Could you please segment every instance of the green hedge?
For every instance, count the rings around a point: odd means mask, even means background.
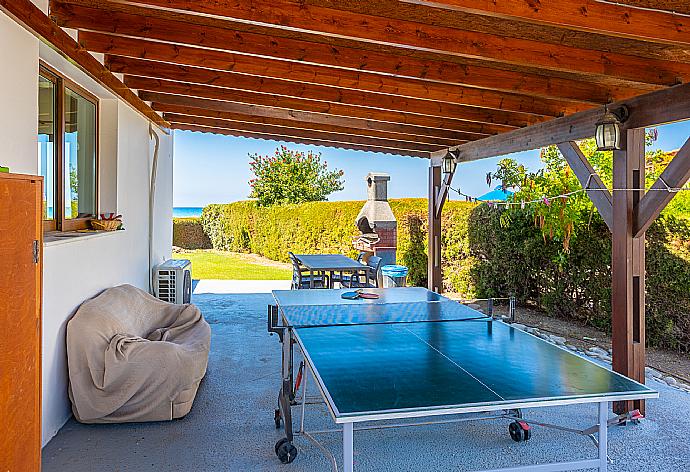
[[[611,240],[609,231],[598,215],[583,215],[582,225],[566,254],[560,241],[546,240],[527,212],[512,212],[508,221],[502,211],[471,203],[451,201],[445,205],[443,215],[442,251],[445,287],[467,297],[482,297],[515,295],[521,303],[538,307],[554,315],[581,319],[594,326],[610,331],[611,276],[610,272]],[[216,249],[257,253],[274,260],[287,261],[287,252],[333,252],[355,256],[351,238],[358,233],[353,222],[363,202],[321,202],[260,208],[252,202],[239,202],[230,204],[206,206],[201,217],[201,224]],[[647,232],[647,337],[650,345],[690,352],[690,226],[685,222],[667,215],[660,218]],[[410,267],[409,282],[415,285],[427,285],[427,202],[423,199],[391,200],[391,206],[398,221],[398,262]]]
[[[179,247],[186,249],[211,249],[212,245],[210,240],[204,231],[199,218],[173,218],[173,245]]]

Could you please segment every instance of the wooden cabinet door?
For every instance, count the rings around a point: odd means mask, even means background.
[[[0,278],[0,472],[38,472],[40,468],[41,442],[41,265],[42,239],[42,182],[41,177],[0,174]]]

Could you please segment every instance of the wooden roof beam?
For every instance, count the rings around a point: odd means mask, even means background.
[[[253,114],[247,114],[217,111],[187,106],[161,103],[153,103],[152,108],[157,111],[164,112],[164,116],[177,116],[200,117],[255,124],[276,126],[329,133],[344,134],[353,136],[377,138],[395,141],[404,141],[435,146],[436,150],[452,143],[451,139],[428,136],[412,135],[370,129],[365,129],[298,121],[293,119],[284,119],[260,116]]]
[[[365,119],[449,130],[488,134],[495,134],[516,128],[504,125],[489,124],[446,118],[370,108],[359,106],[288,97],[233,89],[139,77],[125,76],[124,83],[133,89],[156,92],[235,102],[279,108],[324,113],[339,116]]]
[[[184,44],[254,55],[260,55],[289,60],[419,79],[426,81],[461,84],[473,87],[596,104],[602,104],[614,99],[623,99],[656,89],[661,86],[645,84],[612,85],[602,83],[601,76],[581,76],[567,78],[527,71],[519,72],[492,67],[497,64],[478,65],[480,61],[453,56],[423,53],[407,48],[388,47],[377,44],[345,42],[336,40],[329,37],[299,33],[299,38],[286,37],[287,33],[281,30],[199,16],[111,3],[99,4],[100,8],[90,8],[51,0],[51,15],[62,26],[83,30],[107,32],[123,35],[154,39],[170,43]]]
[[[544,24],[564,28],[627,37],[639,40],[685,46],[690,46],[690,17],[656,10],[635,8],[629,6],[586,0],[541,0],[537,3],[525,2],[497,2],[493,0],[401,0],[405,2],[443,8],[499,18],[514,19],[533,24]]]
[[[546,146],[593,137],[595,130],[595,124],[603,114],[603,107],[578,113],[500,135],[482,139],[450,148],[457,157],[456,161],[463,162],[541,148]],[[690,84],[684,84],[611,104],[610,109],[626,106],[630,113],[630,117],[622,126],[626,129],[644,128],[684,120],[690,119]],[[445,155],[448,151],[442,151],[435,156]]]
[[[127,103],[139,113],[158,126],[167,133],[170,124],[154,111],[87,51],[79,46],[77,42],[65,32],[29,0],[0,0],[0,10],[7,14],[62,55],[75,64],[90,77]]]
[[[113,56],[131,57],[238,73],[257,76],[286,79],[301,82],[352,89],[501,110],[512,111],[552,117],[574,113],[591,107],[591,105],[579,102],[545,98],[510,92],[488,90],[456,84],[433,82],[415,78],[392,76],[366,71],[303,63],[216,50],[113,35],[96,32],[82,31],[79,35],[79,43],[88,50]]]
[[[108,56],[106,64],[111,71],[127,75],[170,80],[198,84],[204,84],[238,90],[263,93],[278,96],[304,99],[410,113],[429,116],[446,117],[472,122],[504,125],[512,127],[521,127],[544,121],[545,117],[521,113],[487,109],[449,103],[417,99],[356,90],[302,83],[293,81],[248,75],[130,58]]]
[[[428,139],[437,139],[445,145],[448,140],[465,141],[475,140],[488,136],[484,134],[478,134],[461,131],[433,128],[349,117],[336,116],[323,113],[297,110],[220,100],[208,99],[154,92],[140,91],[140,95],[143,100],[153,102],[153,109],[164,112],[168,106],[179,106],[205,110],[206,112],[221,114],[226,113],[248,115],[258,118],[277,119],[287,121],[295,121],[300,123],[351,128],[359,130],[387,132],[419,138],[422,143]]]
[[[195,116],[190,116],[172,113],[165,113],[166,119],[173,124],[185,124],[247,132],[275,135],[286,135],[292,137],[345,143],[369,146],[381,148],[396,148],[430,152],[438,150],[443,146],[418,143],[407,141],[397,141],[372,137],[360,136],[338,132],[302,129],[295,127],[290,127],[270,125]]]
[[[428,152],[414,150],[394,148],[377,147],[332,141],[301,138],[288,135],[282,135],[258,133],[200,126],[180,123],[173,126],[174,129],[217,134],[239,137],[290,142],[300,144],[359,151],[390,154],[426,158],[430,157]]]
[[[552,44],[526,39],[503,37],[499,35],[469,31],[347,11],[322,6],[330,3],[326,0],[313,0],[309,4],[299,0],[199,0],[192,2],[185,0],[138,0],[134,2],[123,0],[123,4],[149,5],[152,11],[162,8],[169,11],[187,12],[235,21],[253,22],[279,29],[291,28],[293,35],[296,29],[309,33],[347,38],[368,43],[388,45],[423,51],[427,51],[472,58],[481,58],[493,61],[548,70],[607,76],[635,82],[671,86],[685,80],[690,80],[690,64],[640,57],[632,55]],[[92,0],[64,0],[68,3],[92,3]]]

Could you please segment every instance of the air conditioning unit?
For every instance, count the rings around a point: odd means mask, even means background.
[[[170,303],[179,304],[183,304],[190,303],[192,290],[191,267],[191,261],[184,259],[179,259],[175,260],[169,260],[153,268],[153,283],[154,295],[159,299]]]

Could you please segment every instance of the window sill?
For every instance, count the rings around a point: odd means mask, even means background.
[[[44,238],[43,243],[45,247],[55,246],[65,244],[72,242],[81,241],[113,235],[124,232],[124,230],[108,231],[102,231],[86,230],[84,231],[69,231],[65,232],[53,231],[44,233]]]

